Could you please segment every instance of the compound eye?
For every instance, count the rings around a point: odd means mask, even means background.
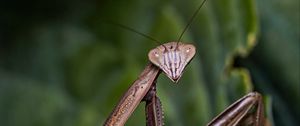
[[[156,51],[153,52],[153,53],[155,57],[159,57],[161,55]]]
[[[196,51],[196,50],[195,46],[191,45],[187,45],[183,48],[182,52],[183,50],[183,54],[184,52],[188,58],[189,59],[190,59],[195,55]]]
[[[186,50],[187,53],[191,51],[191,47],[188,47]]]
[[[150,51],[148,55],[149,60],[154,64],[156,64],[158,66],[159,65],[161,60],[160,60],[163,54],[162,52],[161,54],[161,51],[157,49],[154,49]]]

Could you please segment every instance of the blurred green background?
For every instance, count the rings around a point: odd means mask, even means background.
[[[157,46],[157,44],[138,35],[105,22],[115,22],[126,25],[151,36],[163,42],[176,41],[192,14],[203,0],[104,0],[100,1],[92,0],[81,1],[77,0],[26,0],[5,0],[0,2],[0,126],[96,126],[102,124],[118,101],[121,96],[133,82],[148,63],[147,56],[148,51]],[[170,126],[181,126],[204,125],[215,116],[236,100],[254,89],[263,94],[266,108],[266,114],[270,123],[279,126],[299,126],[300,108],[299,51],[300,19],[299,0],[208,0],[184,36],[182,41],[193,43],[197,46],[197,54],[186,70],[178,84],[173,84],[165,75],[161,75],[158,80],[158,94],[161,99],[165,113],[165,125]],[[132,126],[145,125],[144,104],[143,102],[128,121],[127,125]]]

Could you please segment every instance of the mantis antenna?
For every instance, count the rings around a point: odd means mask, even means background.
[[[162,45],[165,49],[166,50],[167,50],[166,46],[161,43],[161,42],[150,36],[134,29],[130,27],[126,26],[125,25],[113,22],[111,22],[109,23],[115,25],[119,26],[119,27],[132,32],[135,33],[136,33],[146,38],[155,42],[160,45]]]
[[[202,7],[207,0],[203,0],[203,1],[197,9],[189,20],[187,25],[186,25],[184,29],[180,35],[177,41],[176,48],[178,47],[178,44],[186,31],[191,24],[195,18],[196,16],[199,12]]]

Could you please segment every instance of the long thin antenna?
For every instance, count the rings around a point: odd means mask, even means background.
[[[126,30],[129,30],[130,31],[138,34],[155,42],[160,45],[162,45],[165,49],[166,50],[168,49],[164,46],[166,45],[164,45],[159,41],[148,35],[134,29],[130,27],[126,26],[125,25],[113,22],[108,22],[111,24],[116,25]]]
[[[203,1],[197,9],[189,20],[188,23],[180,35],[177,42],[176,47],[177,48],[179,42],[188,28],[191,24],[200,10],[204,4],[207,0],[203,0]]]

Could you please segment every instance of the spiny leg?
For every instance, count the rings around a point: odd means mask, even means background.
[[[145,111],[146,115],[146,125],[149,126],[160,126],[164,125],[163,118],[163,112],[161,102],[157,96],[156,93],[156,82],[154,82],[150,89],[147,93],[143,99],[143,101],[146,101]]]
[[[251,92],[231,105],[224,111],[219,115],[212,120],[208,125],[209,126],[237,126],[241,125],[243,126],[247,125],[256,126],[263,126],[264,124],[264,112],[263,108],[262,97],[259,93],[255,92]],[[254,112],[253,114],[251,111],[252,109]]]
[[[263,126],[265,123],[264,110],[262,100],[262,96],[258,93],[256,93],[257,97],[257,102],[255,106],[256,107],[256,111],[254,113],[250,113],[245,116],[241,121],[239,125],[242,126],[248,125],[248,126],[252,125],[251,126],[255,125],[253,126]]]

